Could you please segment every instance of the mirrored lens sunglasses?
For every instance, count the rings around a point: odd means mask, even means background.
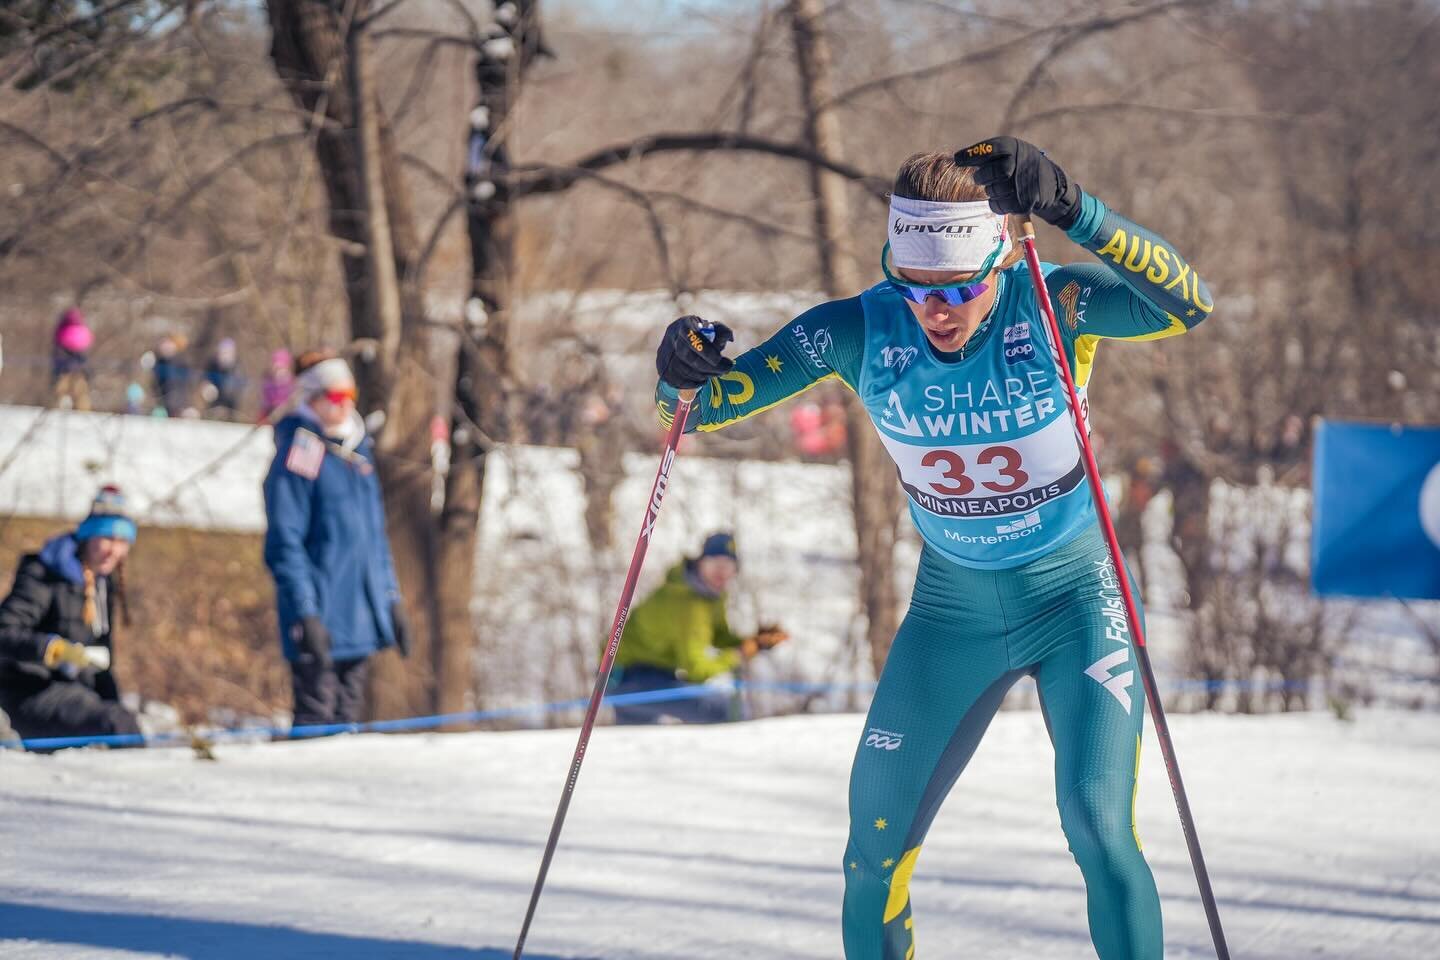
[[[882,270],[888,282],[902,297],[911,302],[923,305],[930,296],[940,296],[949,306],[956,306],[972,301],[989,288],[985,282],[977,282],[942,285],[922,285],[896,276],[890,269],[890,247],[887,242],[882,249]],[[981,266],[971,276],[977,281],[987,276],[1004,245],[1003,238]]]

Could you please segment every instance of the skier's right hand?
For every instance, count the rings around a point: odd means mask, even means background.
[[[330,635],[320,618],[315,616],[306,616],[292,626],[291,634],[299,655],[299,660],[303,663],[327,667],[331,665],[330,646]]]
[[[689,315],[677,319],[667,327],[657,351],[656,366],[661,380],[677,389],[698,389],[713,377],[723,375],[733,367],[734,361],[722,355],[724,347],[734,339],[733,333],[726,325],[719,323],[709,324],[697,316]]]

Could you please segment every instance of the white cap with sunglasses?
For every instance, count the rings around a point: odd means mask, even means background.
[[[986,200],[967,202],[938,202],[891,196],[888,241],[882,254],[882,268],[891,285],[908,300],[923,304],[928,296],[939,295],[952,306],[973,300],[987,288],[984,279],[992,269],[1013,247],[1004,216],[994,213]],[[969,274],[961,282],[939,285],[918,284],[894,274],[891,267],[900,270],[908,269]]]
[[[318,362],[301,372],[298,378],[299,389],[305,397],[310,398],[322,393],[348,394],[353,401],[356,394],[356,384],[354,376],[345,360],[337,357],[333,357]]]

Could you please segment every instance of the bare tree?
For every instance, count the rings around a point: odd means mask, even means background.
[[[273,32],[271,54],[277,71],[301,109],[314,118],[314,150],[330,201],[330,229],[346,243],[341,252],[353,336],[376,341],[380,349],[361,358],[357,371],[365,409],[385,411],[386,421],[377,443],[390,535],[401,587],[413,616],[414,640],[409,661],[379,660],[373,678],[370,708],[377,717],[425,713],[437,708],[436,679],[446,640],[438,614],[435,531],[430,511],[428,424],[435,405],[426,355],[425,314],[417,264],[419,253],[408,194],[393,133],[379,100],[367,58],[365,33],[373,8],[370,0],[274,0],[267,5]],[[454,642],[468,643],[468,631]]]
[[[872,428],[863,404],[852,394],[846,398],[847,439],[852,476],[852,509],[857,537],[861,600],[866,617],[866,638],[875,675],[879,676],[898,626],[895,574],[895,546],[901,509],[899,490],[888,455]],[[805,115],[805,140],[816,154],[837,160],[843,157],[837,111],[832,108],[831,55],[822,20],[822,4],[817,0],[791,0],[787,7],[792,31]],[[853,259],[845,255],[851,230],[846,181],[813,163],[809,166],[811,191],[815,202],[815,234],[823,291],[832,298],[857,295],[861,286]]]
[[[476,544],[484,484],[485,455],[498,439],[507,437],[508,328],[514,261],[515,222],[512,211],[513,191],[505,179],[511,166],[509,140],[516,119],[512,114],[527,72],[542,50],[538,0],[498,4],[492,22],[474,28],[477,39],[474,65],[477,99],[469,116],[465,191],[470,260],[470,285],[456,374],[452,420],[452,464],[446,483],[445,507],[440,519],[439,568],[442,601],[441,616],[448,635],[470,637],[474,631],[470,603],[475,581]],[[448,646],[442,666],[441,710],[460,710],[473,695],[469,644]]]

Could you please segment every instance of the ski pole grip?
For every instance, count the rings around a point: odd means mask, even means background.
[[[707,323],[702,323],[699,328],[698,332],[710,342],[714,342],[715,332],[713,324]],[[679,389],[679,396],[681,400],[688,403],[693,401],[698,392],[698,389]]]
[[[1035,239],[1035,232],[1032,220],[1030,215],[1026,214],[1021,219],[1021,229],[1022,237],[1031,240]]]

